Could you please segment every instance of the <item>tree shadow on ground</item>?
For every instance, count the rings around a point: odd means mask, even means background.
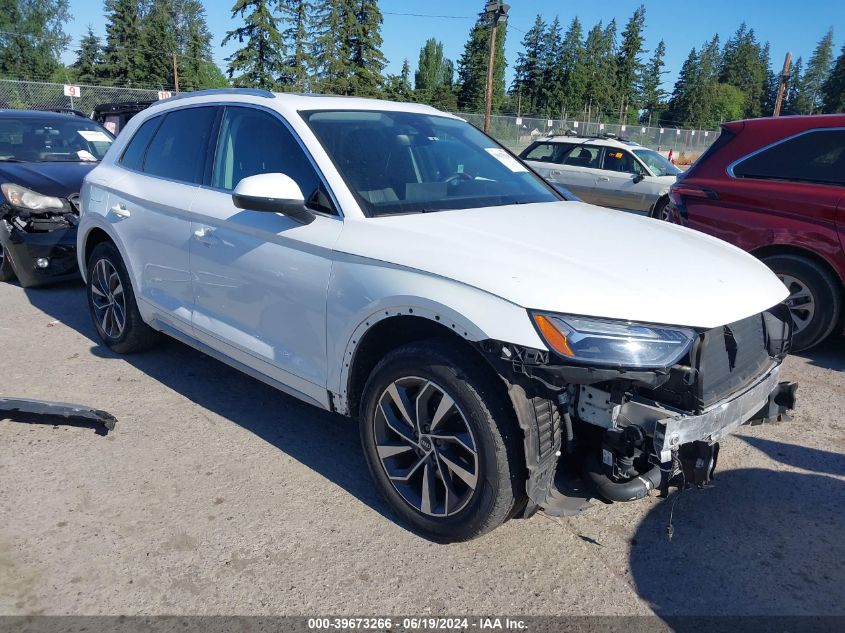
[[[123,356],[114,353],[100,342],[89,313],[84,288],[78,284],[71,283],[47,288],[26,289],[26,293],[32,305],[85,336],[94,343],[91,349],[92,356],[108,359],[121,359],[167,387],[206,409],[239,425],[323,476],[392,521],[399,522],[376,491],[369,474],[361,449],[356,423],[345,417],[310,406],[166,336],[162,336],[159,346],[147,352]]]

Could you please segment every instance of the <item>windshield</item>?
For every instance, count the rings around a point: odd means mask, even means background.
[[[503,148],[464,121],[440,116],[403,112],[371,111],[313,111],[301,113],[369,216],[557,201],[562,200],[554,191]]]
[[[110,134],[97,124],[82,118],[68,116],[67,119],[55,117],[42,117],[0,118],[0,161],[29,162],[74,162],[97,161],[102,159],[114,139]]]
[[[649,149],[634,149],[633,151],[649,168],[656,176],[676,176],[682,172],[678,168],[657,152]]]

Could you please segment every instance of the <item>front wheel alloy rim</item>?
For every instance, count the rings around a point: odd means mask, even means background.
[[[385,389],[378,402],[373,419],[373,427],[376,449],[381,465],[393,488],[411,507],[425,515],[435,517],[447,517],[460,512],[472,498],[478,484],[479,465],[476,440],[465,417],[450,395],[438,385],[424,378],[408,377],[393,382]]]
[[[789,290],[790,294],[786,301],[786,303],[790,309],[795,326],[795,333],[800,332],[806,328],[812,320],[814,316],[816,307],[814,296],[804,282],[793,276],[784,274],[778,274],[779,278]]]
[[[94,266],[90,285],[92,302],[96,318],[101,330],[108,336],[112,338],[119,338],[125,327],[126,310],[125,305],[125,293],[118,273],[112,263],[105,259],[100,259]]]

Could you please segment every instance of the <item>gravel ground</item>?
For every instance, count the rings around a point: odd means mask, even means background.
[[[346,419],[312,409],[178,343],[165,341],[159,349],[131,357],[117,357],[99,344],[89,320],[82,287],[76,284],[33,290],[0,283],[0,355],[4,395],[78,402],[111,411],[119,420],[116,431],[104,437],[87,428],[0,421],[0,614],[397,614],[659,614],[845,614],[845,423],[845,343],[840,339],[806,356],[788,358],[784,379],[800,381],[799,407],[791,423],[744,429],[723,443],[715,488],[684,493],[674,508],[674,540],[665,538],[671,502],[650,498],[637,503],[595,506],[577,518],[514,520],[478,541],[446,546],[433,544],[398,525],[373,489],[359,448],[356,427]]]

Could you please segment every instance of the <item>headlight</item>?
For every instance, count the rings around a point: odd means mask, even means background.
[[[543,338],[550,348],[565,358],[589,364],[637,368],[659,368],[674,365],[686,354],[696,335],[694,330],[687,328],[659,326],[564,315],[532,313],[532,317]]]
[[[19,185],[8,183],[0,185],[3,195],[9,204],[15,207],[38,211],[53,209],[61,210],[65,207],[64,203],[60,198],[42,195]]]

